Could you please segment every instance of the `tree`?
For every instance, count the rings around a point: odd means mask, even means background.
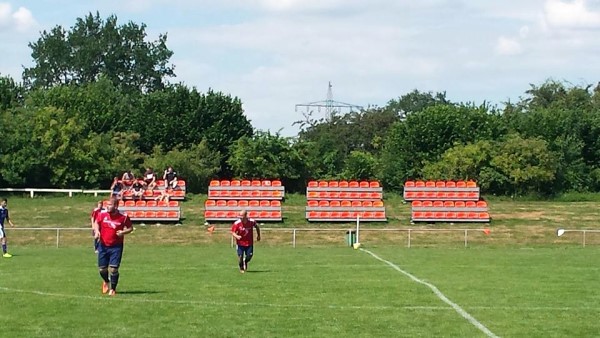
[[[6,110],[10,108],[15,108],[22,105],[24,99],[25,93],[25,89],[21,85],[16,83],[10,76],[2,76],[0,73],[0,111]]]
[[[174,76],[174,66],[168,63],[173,52],[166,47],[167,34],[160,34],[156,41],[146,41],[146,25],[129,22],[124,25],[117,25],[117,16],[111,15],[104,21],[98,12],[94,16],[91,12],[83,18],[78,18],[74,26],[68,31],[59,25],[48,31],[43,31],[40,38],[29,46],[32,50],[33,66],[24,70],[23,79],[28,86],[36,88],[48,88],[58,85],[74,83],[79,85],[96,81],[103,75],[120,88],[127,91],[140,91],[149,92],[163,88],[167,77]]]

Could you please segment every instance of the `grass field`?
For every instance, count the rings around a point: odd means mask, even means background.
[[[574,200],[537,201],[489,200],[492,224],[410,224],[408,218],[410,207],[394,195],[385,201],[389,223],[362,224],[361,239],[364,250],[351,250],[346,244],[343,231],[354,224],[310,224],[303,219],[305,201],[298,195],[291,195],[284,204],[285,221],[281,224],[264,224],[263,242],[257,244],[256,255],[247,274],[237,272],[235,252],[231,246],[227,223],[218,224],[215,233],[205,231],[201,217],[203,196],[197,195],[183,203],[184,220],[181,225],[136,225],[136,231],[128,236],[117,298],[102,297],[89,230],[74,230],[89,227],[88,218],[95,199],[88,197],[47,196],[33,198],[9,195],[9,206],[16,229],[7,228],[10,250],[15,256],[10,259],[0,259],[0,337],[91,337],[111,335],[121,337],[241,337],[271,337],[290,336],[313,337],[592,337],[600,335],[600,323],[595,321],[600,312],[599,268],[594,264],[600,252],[600,233],[587,233],[585,248],[581,244],[581,234],[569,233],[559,239],[555,233],[557,226],[572,229],[597,229],[597,202],[594,195]],[[60,228],[60,246],[56,248],[57,230],[22,230],[23,227]],[[476,229],[486,226],[492,230],[488,237]],[[468,245],[465,249],[463,229],[468,229]],[[296,247],[292,247],[293,228],[297,230]],[[408,228],[411,232],[411,248],[407,248]]]
[[[442,300],[427,286],[416,282],[392,266],[373,257],[369,251],[422,281],[429,283],[493,335],[505,337],[574,337],[597,336],[600,326],[596,320],[600,313],[600,291],[597,287],[598,267],[591,264],[600,253],[598,249],[577,247],[522,249],[493,248],[463,249],[369,247],[365,251],[346,248],[320,248],[258,247],[249,272],[243,275],[238,272],[234,250],[227,245],[181,246],[164,246],[130,245],[126,248],[117,298],[100,295],[100,280],[95,267],[95,256],[89,247],[48,248],[22,247],[14,258],[0,260],[1,337],[98,337],[107,335],[125,337],[181,337],[196,336],[219,337],[270,337],[293,336],[318,337],[485,337],[486,333]]]

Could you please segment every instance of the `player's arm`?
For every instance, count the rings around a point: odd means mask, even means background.
[[[261,235],[260,228],[258,224],[259,223],[256,223],[255,228],[256,228],[257,236],[257,241],[260,241],[261,239]]]
[[[242,237],[236,233],[236,229],[237,231],[235,224],[231,229],[231,233],[232,237],[236,239],[236,240],[240,240]]]
[[[92,222],[92,226],[94,233],[94,238],[100,238],[100,227],[98,221],[94,218]]]
[[[11,220],[7,212],[6,220],[7,220],[9,225],[12,227],[14,227],[14,225]]]
[[[119,230],[117,231],[117,235],[121,237],[132,232],[133,231],[133,227],[130,219],[127,216],[127,219],[123,228],[123,230]]]

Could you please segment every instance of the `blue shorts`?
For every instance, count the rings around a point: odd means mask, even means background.
[[[105,267],[109,266],[114,267],[119,267],[121,262],[123,250],[124,248],[123,244],[112,246],[106,246],[100,242],[98,249],[98,267]]]
[[[253,247],[252,245],[248,246],[242,246],[238,245],[237,248],[237,254],[238,256],[242,256],[245,254],[246,257],[251,257],[253,254]]]

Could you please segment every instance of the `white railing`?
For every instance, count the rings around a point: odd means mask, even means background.
[[[31,198],[34,198],[34,194],[37,192],[39,193],[43,192],[58,193],[68,193],[69,197],[73,197],[73,193],[93,194],[96,198],[99,194],[107,194],[111,192],[111,190],[95,190],[73,189],[62,189],[40,188],[0,188],[0,191],[15,192],[29,192]]]
[[[489,233],[489,229],[384,229],[370,229],[360,228],[359,232],[407,232],[407,242],[406,246],[410,249],[412,239],[411,235],[414,233],[425,232],[463,232],[464,247],[468,247],[468,238],[469,232],[478,232]],[[292,247],[296,247],[297,234],[300,232],[343,232],[343,234],[347,234],[351,231],[356,232],[357,228],[339,228],[335,229],[329,228],[330,229],[314,228],[293,228],[289,229],[275,228],[261,228],[261,231],[287,232],[291,232],[292,238]],[[232,236],[230,246],[234,247],[234,240]],[[355,240],[358,242],[358,233]],[[223,230],[229,231],[227,228]]]
[[[562,237],[564,233],[569,232],[580,232],[582,235],[582,246],[585,247],[586,245],[586,233],[600,233],[600,230],[596,229],[561,229],[563,233],[559,233],[559,238],[561,235]]]
[[[10,231],[19,230],[40,231],[55,231],[56,233],[56,247],[58,248],[60,245],[60,232],[63,231],[74,231],[72,230],[78,231],[85,230],[90,232],[90,237],[91,235],[91,229],[92,231],[91,225],[90,227],[84,228],[34,228],[14,227],[10,228]]]

